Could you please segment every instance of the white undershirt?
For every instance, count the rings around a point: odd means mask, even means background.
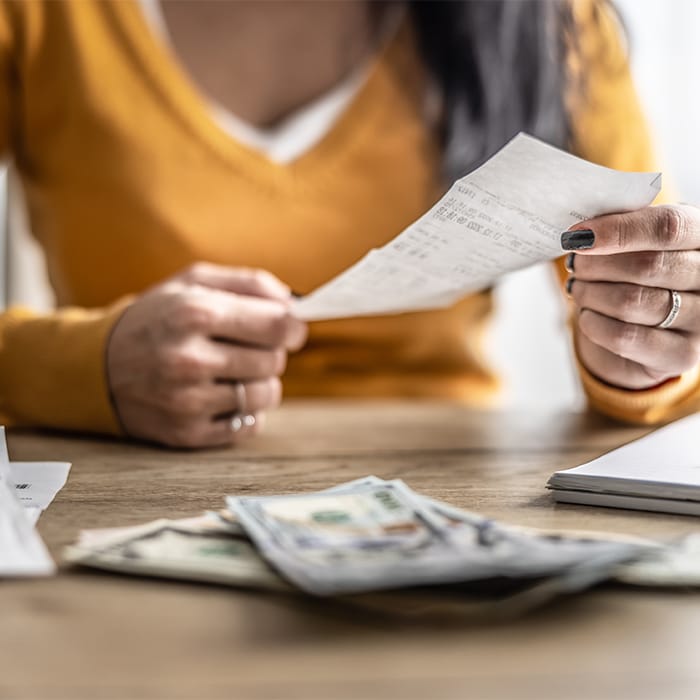
[[[356,95],[366,80],[369,67],[365,64],[333,88],[290,115],[274,128],[262,129],[243,120],[209,97],[205,97],[215,123],[234,139],[262,153],[273,162],[285,164],[295,160],[310,150],[325,137]],[[165,44],[172,54],[176,55],[162,11],[159,0],[138,0],[144,16],[154,34]]]

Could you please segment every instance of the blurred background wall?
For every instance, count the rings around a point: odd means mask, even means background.
[[[697,87],[700,76],[700,45],[695,36],[700,26],[700,0],[618,0],[617,4],[628,30],[633,72],[655,134],[664,169],[672,179],[683,201],[700,204],[700,179],[696,175],[700,153],[700,91]],[[503,405],[513,408],[574,408],[582,405],[582,397],[572,365],[569,344],[563,329],[565,311],[549,266],[539,266],[507,277],[496,290],[498,312],[495,324],[488,340],[494,364],[504,378]],[[51,308],[52,296],[47,286],[40,252],[28,235],[15,183],[7,185],[3,173],[0,177],[0,221],[9,222],[10,242],[4,240],[6,227],[0,228],[0,301],[27,303],[38,309]],[[9,188],[9,207],[4,206]]]

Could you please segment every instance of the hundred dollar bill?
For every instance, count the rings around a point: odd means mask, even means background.
[[[131,526],[83,530],[79,533],[77,545],[84,547],[93,547],[117,541],[122,541],[129,536],[136,536],[144,531],[149,532],[157,525],[169,525],[173,528],[181,531],[185,530],[191,533],[228,532],[244,537],[245,533],[242,528],[228,511],[208,511],[201,515],[192,517],[177,519],[162,519]]]
[[[460,517],[454,512],[445,515],[433,502],[424,502],[401,481],[377,482],[371,481],[340,490],[289,496],[227,498],[227,504],[268,562],[287,579],[307,592],[318,595],[331,595],[412,586],[445,584],[501,577],[547,577],[586,564],[599,580],[603,569],[607,571],[638,554],[640,547],[634,544],[591,541],[557,542],[510,532],[486,519],[471,515]]]
[[[208,516],[180,521],[159,520],[140,526],[84,535],[78,543],[64,550],[64,559],[69,563],[132,574],[208,582],[228,585],[276,590],[289,590],[289,586],[275,573],[259,555],[247,537],[236,533],[225,523],[218,524]]]

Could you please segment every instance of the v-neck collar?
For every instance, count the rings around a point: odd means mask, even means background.
[[[343,157],[344,152],[359,138],[373,110],[381,108],[382,84],[389,78],[387,62],[399,38],[399,32],[394,34],[382,44],[368,69],[365,80],[349,103],[323,137],[307,151],[288,163],[276,163],[254,148],[240,142],[219,125],[210,110],[209,100],[195,84],[173,51],[153,32],[138,3],[134,1],[108,3],[113,14],[133,49],[147,77],[181,122],[219,157],[238,169],[259,173],[269,185],[271,179],[278,184],[290,179],[294,181],[303,175],[319,168],[326,170]]]

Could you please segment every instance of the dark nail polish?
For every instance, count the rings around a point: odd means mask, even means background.
[[[567,296],[571,296],[572,292],[573,284],[575,282],[575,278],[573,277],[569,277],[566,282],[565,288]]]
[[[570,273],[574,273],[575,257],[575,253],[570,253],[566,256],[565,265],[565,269]]]
[[[562,233],[561,238],[561,245],[564,250],[578,250],[589,249],[593,247],[595,242],[595,233],[591,230],[575,230]]]

